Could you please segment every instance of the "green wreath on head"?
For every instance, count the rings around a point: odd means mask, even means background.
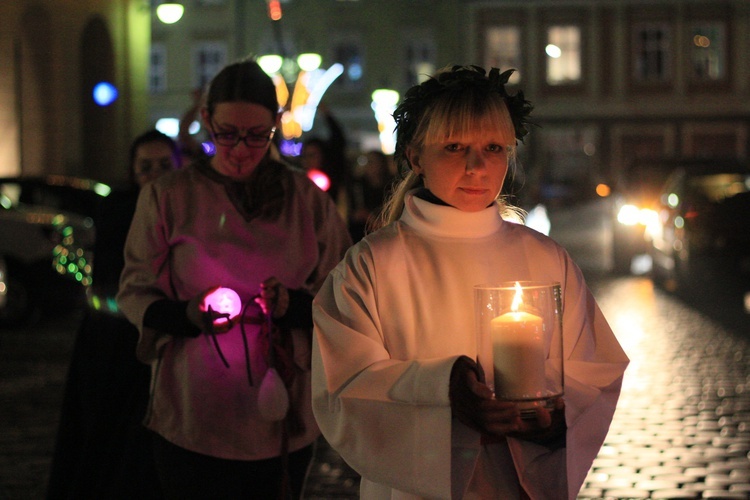
[[[452,66],[450,71],[441,72],[418,85],[411,87],[406,93],[404,99],[398,106],[393,115],[396,124],[397,138],[395,156],[399,157],[403,155],[406,146],[414,136],[419,122],[427,107],[439,96],[447,93],[464,91],[469,85],[490,92],[496,92],[504,98],[514,127],[516,141],[523,141],[528,132],[527,124],[532,124],[528,118],[533,108],[532,104],[524,98],[523,92],[519,91],[514,94],[508,93],[505,86],[515,69],[509,69],[501,73],[498,68],[493,68],[487,73],[485,69],[475,65],[463,66]]]

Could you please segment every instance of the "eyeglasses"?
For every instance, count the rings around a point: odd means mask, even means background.
[[[258,148],[265,147],[273,137],[275,135],[276,127],[272,127],[270,133],[261,135],[257,134],[247,133],[243,136],[236,132],[217,132],[212,133],[212,137],[217,144],[227,147],[234,147],[242,141],[248,148]]]

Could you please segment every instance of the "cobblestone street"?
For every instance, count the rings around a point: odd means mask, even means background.
[[[580,494],[580,499],[750,499],[750,327],[744,322],[730,330],[721,323],[652,286],[650,279],[635,277],[618,278],[596,277],[588,279],[595,295],[631,360],[618,409],[607,439]],[[35,330],[0,331],[0,500],[43,499],[65,373],[76,322],[76,317],[66,319],[62,327],[45,324]],[[305,495],[306,499],[358,499],[358,476],[321,441]]]

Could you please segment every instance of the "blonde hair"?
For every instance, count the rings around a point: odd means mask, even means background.
[[[505,100],[500,94],[472,86],[468,86],[455,91],[437,95],[425,108],[419,117],[409,117],[418,120],[409,140],[402,144],[401,154],[396,158],[401,178],[394,186],[378,216],[368,224],[367,231],[371,232],[392,222],[399,219],[403,211],[405,196],[410,190],[422,185],[422,180],[413,170],[406,153],[409,149],[420,148],[425,145],[449,138],[461,139],[474,133],[478,130],[496,130],[508,150],[508,163],[510,175],[514,174],[516,166],[515,128]],[[506,203],[502,196],[498,196],[502,214],[504,218],[522,219],[522,211]]]

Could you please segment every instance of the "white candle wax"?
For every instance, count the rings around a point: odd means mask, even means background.
[[[512,399],[523,398],[541,397],[545,388],[545,356],[543,326],[542,318],[523,311],[506,313],[495,318],[491,322],[491,330],[495,379],[498,394]]]

